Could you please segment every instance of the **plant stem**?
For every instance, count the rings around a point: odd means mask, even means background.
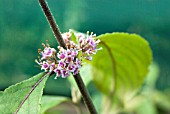
[[[81,77],[79,73],[73,76],[81,93],[85,103],[91,114],[97,114],[97,112],[92,101],[88,91],[87,90]]]
[[[61,34],[57,24],[56,23],[53,17],[52,13],[51,13],[46,1],[44,0],[39,0],[40,5],[47,19],[54,34],[56,39],[57,39],[58,42],[60,46],[62,46],[65,50],[66,48],[66,46],[64,42]]]
[[[66,49],[66,46],[64,42],[60,31],[59,30],[59,29],[55,21],[54,22],[54,18],[45,0],[39,0],[40,5],[50,25],[56,38],[59,43],[60,46]],[[88,109],[91,114],[97,114],[97,112],[92,101],[90,96],[87,90],[81,77],[79,73],[77,75],[73,75],[74,78],[81,93],[84,101]]]

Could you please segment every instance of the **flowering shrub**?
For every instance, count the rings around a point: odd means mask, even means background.
[[[65,78],[70,75],[71,72],[74,76],[75,75],[80,71],[78,70],[82,65],[82,61],[85,60],[83,59],[92,61],[92,56],[94,53],[95,55],[97,51],[101,49],[102,48],[97,49],[97,46],[100,41],[99,39],[96,39],[96,34],[91,33],[90,35],[88,31],[86,35],[82,33],[77,33],[70,30],[71,31],[62,34],[62,36],[66,45],[67,49],[65,49],[62,47],[58,46],[58,52],[53,48],[51,48],[47,41],[46,44],[42,44],[42,45],[44,48],[43,50],[39,49],[38,51],[41,56],[41,58],[38,58],[40,59],[35,61],[41,66],[41,70],[43,70],[46,72],[53,71],[56,73],[56,77],[55,78],[62,76],[62,78]]]
[[[90,114],[99,114],[96,112],[101,112],[101,114],[109,114],[130,113],[130,109],[137,108],[132,106],[137,104],[139,108],[140,107],[139,103],[134,100],[137,95],[136,94],[142,85],[146,76],[148,72],[148,67],[152,60],[152,53],[150,48],[148,42],[141,37],[135,34],[119,33],[109,33],[101,35],[97,37],[92,32],[90,35],[88,31],[86,34],[70,31],[65,33],[61,35],[58,26],[57,26],[45,0],[39,0],[40,5],[51,27],[56,38],[60,45],[57,50],[55,48],[51,48],[47,40],[46,44],[41,44],[44,48],[43,50],[39,49],[38,51],[40,55],[39,59],[34,61],[39,65],[40,65],[41,69],[45,71],[45,73],[41,73],[29,79],[12,86],[6,89],[2,93],[0,90],[0,114],[27,114],[25,113],[37,114],[41,113],[42,114],[46,113],[49,109],[65,101],[69,101],[70,104],[70,98],[65,97],[45,96],[42,97],[44,87],[48,78],[54,73],[56,74],[55,78],[60,77],[65,78],[71,74],[75,75],[74,76],[74,84],[71,79],[69,81],[72,87],[72,100],[76,99],[76,106],[74,102],[74,107],[80,106],[80,98],[78,92],[80,92]],[[85,69],[85,73],[82,69],[80,69],[83,76],[88,75],[93,77],[94,84],[99,91],[101,95],[94,96],[91,98],[86,87],[92,79],[84,78],[89,80],[87,82],[86,79],[84,84],[78,69],[82,67],[84,60],[92,60],[92,56],[98,52],[101,48],[96,48],[101,40],[100,46],[104,48],[102,52],[97,54],[93,59],[93,60],[89,65],[93,70],[89,69]],[[94,103],[93,105],[92,99],[95,96]],[[150,105],[145,105],[152,107],[153,104]],[[139,112],[135,110],[133,113]],[[79,87],[74,90],[74,87]],[[82,113],[81,109],[79,108]]]

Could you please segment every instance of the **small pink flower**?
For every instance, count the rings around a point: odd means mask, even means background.
[[[41,51],[42,56],[41,60],[46,59],[49,57],[50,57],[57,52],[56,51],[54,48],[46,47],[45,48],[42,52]]]
[[[76,68],[74,64],[69,64],[67,68],[68,71],[73,72],[74,72],[75,68]]]
[[[92,59],[92,57],[91,56],[87,56],[85,57],[86,59],[91,61]]]
[[[73,71],[73,75],[79,74],[77,73],[79,72],[78,68],[75,68],[74,73]]]
[[[64,53],[58,53],[57,56],[59,59],[65,59],[66,58],[66,54]]]
[[[54,62],[50,64],[50,72],[54,70],[55,68],[55,62]]]
[[[65,32],[67,33],[63,33],[62,36],[64,40],[65,44],[66,43],[69,41],[72,34],[69,32]]]
[[[81,33],[75,33],[75,35],[76,35],[78,39],[84,39],[85,38],[85,34]]]
[[[56,77],[60,77],[61,75],[61,70],[60,70],[56,68],[57,69],[52,70],[56,73]]]
[[[62,78],[65,78],[71,74],[66,70],[61,70]]]
[[[78,55],[78,51],[74,50],[73,50],[71,55],[75,57]]]
[[[70,54],[66,59],[67,60],[64,62],[69,63],[72,61],[73,61],[74,57],[73,58]]]
[[[41,70],[45,70],[46,73],[48,68],[49,68],[49,64],[47,62],[43,61],[41,68]]]
[[[67,49],[66,51],[67,55],[71,55],[72,51],[73,50]]]
[[[78,69],[79,68],[81,67],[81,62],[77,57],[75,62]]]
[[[65,69],[63,68],[67,65],[66,64],[64,61],[60,60],[58,65],[58,69]]]

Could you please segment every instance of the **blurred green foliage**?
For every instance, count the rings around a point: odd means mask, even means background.
[[[156,88],[163,90],[170,87],[170,82],[169,84],[170,76],[170,64],[169,66],[170,61],[169,56],[170,58],[170,38],[169,40],[170,34],[169,30],[170,28],[170,6],[169,8],[170,1],[168,0],[123,0],[55,0],[47,0],[51,9],[62,32],[67,31],[71,28],[82,32],[91,31],[95,32],[99,35],[106,32],[124,32],[137,33],[141,35],[147,39],[150,43],[153,50],[154,61],[156,61],[160,67],[160,74],[157,83]],[[0,90],[3,90],[10,85],[28,78],[33,75],[34,75],[41,71],[36,66],[34,59],[38,57],[37,49],[41,47],[41,43],[48,39],[52,47],[58,45],[43,14],[37,0],[30,0],[26,1],[22,0],[0,0],[0,68]],[[69,85],[66,80],[60,79],[55,80],[51,77],[48,81],[45,90],[45,94],[52,94],[69,95],[70,93]],[[93,88],[89,90],[93,90]]]

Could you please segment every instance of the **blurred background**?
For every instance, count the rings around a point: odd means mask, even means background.
[[[146,39],[150,44],[153,51],[154,62],[158,64],[159,70],[159,76],[156,82],[156,88],[161,91],[164,91],[170,88],[170,19],[170,0],[47,0],[53,14],[62,32],[66,32],[70,29],[74,29],[81,32],[92,31],[98,35],[108,32],[123,32],[136,33],[140,35]],[[41,43],[46,41],[47,38],[52,47],[56,47],[57,43],[42,11],[39,5],[38,0],[0,0],[0,91],[2,91],[9,86],[16,83],[33,76],[42,71],[37,67],[37,64],[33,61],[38,57],[37,49],[41,47]],[[45,90],[44,94],[57,95],[61,95],[70,96],[70,86],[66,80],[60,78],[55,81],[52,76],[48,81]],[[91,83],[89,87],[91,93],[93,93],[94,87]]]

